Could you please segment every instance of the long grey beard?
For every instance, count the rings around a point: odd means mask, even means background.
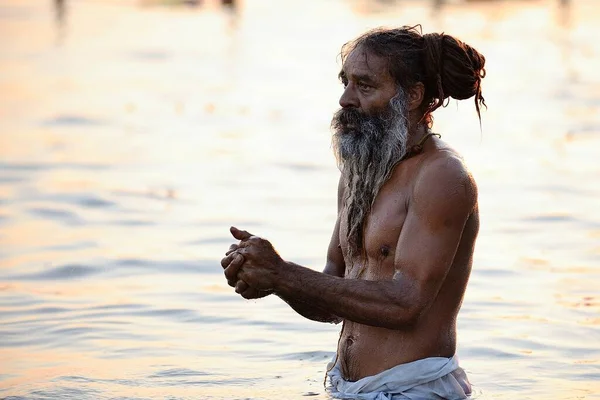
[[[408,135],[408,125],[406,100],[403,92],[399,92],[390,102],[388,109],[378,115],[372,116],[367,116],[354,109],[342,109],[337,112],[332,120],[333,140],[333,147],[346,189],[344,202],[347,213],[347,219],[349,250],[351,260],[363,251],[363,230],[366,219],[381,188],[390,177],[394,167],[406,154]]]

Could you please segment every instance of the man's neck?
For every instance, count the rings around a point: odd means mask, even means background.
[[[417,123],[411,126],[415,128],[410,128],[409,131],[407,141],[407,149],[411,149],[414,145],[418,144],[421,140],[428,132],[428,128],[422,123]]]

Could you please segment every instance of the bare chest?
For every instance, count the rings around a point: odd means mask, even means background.
[[[360,256],[350,257],[348,234],[348,210],[345,206],[342,212],[340,230],[340,242],[346,266],[345,277],[351,279],[363,279],[370,280],[391,279],[395,271],[394,266],[394,261],[396,254],[398,240],[407,215],[408,195],[407,191],[396,185],[384,185],[377,198],[363,226],[364,248]]]

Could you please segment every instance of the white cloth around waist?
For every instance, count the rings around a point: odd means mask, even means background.
[[[463,369],[459,367],[457,356],[449,358],[443,357],[432,357],[398,365],[375,375],[366,377],[354,382],[344,380],[338,364],[334,365],[327,373],[330,383],[328,391],[334,398],[368,400],[420,400],[443,399],[456,400],[469,398],[471,390],[470,384]]]

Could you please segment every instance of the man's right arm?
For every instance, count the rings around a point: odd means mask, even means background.
[[[329,246],[327,256],[327,262],[323,272],[325,274],[340,277],[344,277],[345,266],[341,249],[339,243],[339,226],[340,222],[338,217]],[[319,322],[340,323],[342,319],[322,309],[317,306],[308,304],[297,299],[279,296],[284,301],[293,309],[298,313],[306,318]],[[235,291],[243,297],[247,299],[255,299],[267,296],[272,292],[268,291],[260,291],[248,286],[243,280],[237,279],[237,277],[230,276],[228,282],[230,286],[235,287]],[[226,270],[226,277],[230,269],[235,273],[241,268],[244,262],[243,256],[235,253],[238,247],[237,245],[232,245],[227,255],[222,261],[222,265]],[[288,262],[291,267],[296,264]]]
[[[345,265],[339,241],[339,230],[340,220],[338,212],[338,217],[328,249],[327,260],[323,273],[334,276],[343,277],[345,270]],[[309,319],[320,322],[326,322],[336,324],[342,322],[341,318],[326,311],[325,310],[307,303],[295,299],[278,296],[299,314]]]
[[[338,185],[337,202],[338,216],[329,245],[327,255],[327,261],[323,273],[331,276],[344,277],[345,271],[345,264],[340,244],[340,217],[343,203],[344,187],[341,176]],[[340,323],[342,319],[322,309],[295,299],[278,296],[284,301],[293,309],[298,313],[306,318],[319,322]],[[231,276],[228,282],[230,286],[235,287],[235,291],[243,297],[247,299],[255,299],[268,296],[271,292],[258,291],[250,287],[243,281]],[[241,255],[236,255],[235,251],[238,245],[232,245],[221,263],[225,269],[232,265],[232,271],[237,271],[243,264],[244,260]]]
[[[340,277],[344,277],[345,273],[345,263],[340,243],[340,219],[343,207],[344,189],[343,177],[340,177],[338,184],[337,199],[337,220],[330,241],[327,253],[327,261],[323,273],[329,275]],[[293,309],[298,313],[306,318],[319,322],[340,323],[343,319],[328,312],[323,309],[307,304],[296,299],[286,298],[279,296],[283,300]]]

